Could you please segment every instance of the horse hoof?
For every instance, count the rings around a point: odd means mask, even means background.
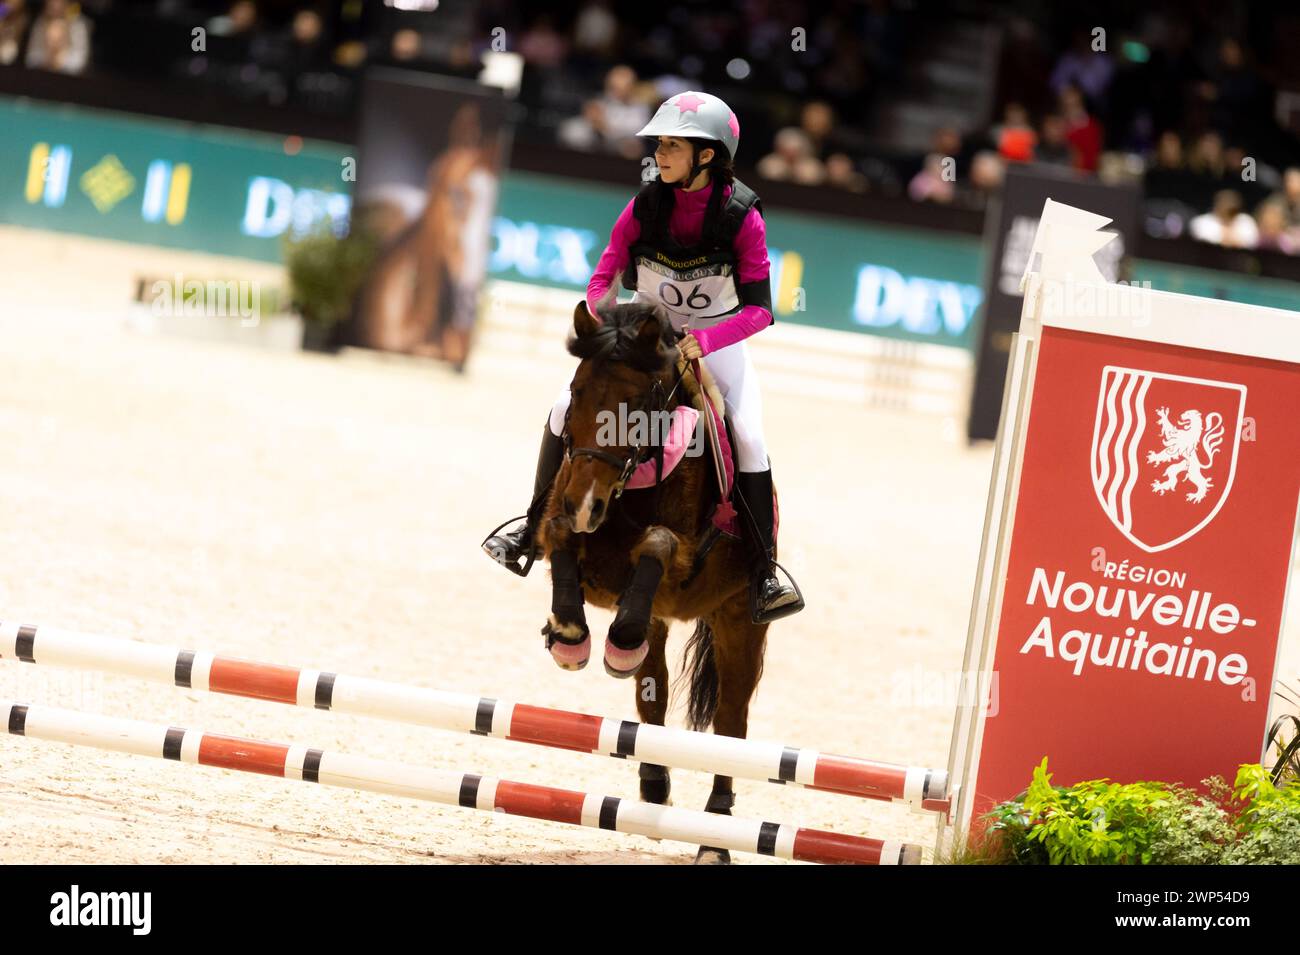
[[[640,800],[646,803],[663,806],[671,806],[672,802],[670,793],[671,789],[669,780],[665,778],[661,780],[642,780],[640,788]]]
[[[583,669],[589,661],[591,649],[591,642],[589,636],[578,644],[568,644],[560,642],[553,643],[549,648],[552,658],[561,669],[572,671],[577,671]]]
[[[557,665],[562,669],[569,671],[579,671],[587,665],[591,652],[591,641],[589,632],[582,626],[575,624],[560,624],[553,614],[541,631],[547,638],[547,648]]]
[[[694,865],[731,865],[731,859],[729,851],[725,849],[719,849],[708,847],[702,847],[698,850]]]
[[[647,657],[649,648],[648,641],[643,641],[638,647],[628,650],[620,648],[607,641],[605,648],[604,659],[605,670],[611,676],[621,679],[632,677],[637,671]]]
[[[590,653],[589,645],[581,648],[570,648],[557,645],[551,649],[552,656],[557,665],[564,670],[574,672],[584,669],[589,661]]]

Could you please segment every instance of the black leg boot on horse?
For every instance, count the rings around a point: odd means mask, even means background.
[[[776,574],[774,535],[774,514],[772,473],[770,469],[760,472],[737,471],[736,482],[742,501],[741,526],[751,570],[750,601],[751,621],[756,624],[764,624],[799,612],[805,605],[800,589],[787,572],[790,583],[784,584]]]
[[[526,515],[510,519],[493,530],[482,544],[483,550],[495,561],[519,576],[527,576],[533,562],[540,554],[535,545],[537,523],[544,510],[549,491],[564,458],[564,439],[551,431],[548,417],[539,451],[534,486],[534,494]],[[513,531],[502,532],[502,528],[522,519],[524,523]]]
[[[567,548],[552,551],[550,556],[552,575],[552,612],[540,633],[546,637],[546,648],[561,669],[576,671],[586,667],[590,655],[591,639],[584,612],[585,598],[581,583],[577,555],[573,549]]]

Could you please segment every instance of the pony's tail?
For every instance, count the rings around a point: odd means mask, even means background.
[[[714,648],[714,633],[706,621],[701,617],[685,648],[685,671],[690,673],[690,690],[687,717],[690,728],[697,731],[706,731],[713,721],[717,709],[719,697],[719,681]]]

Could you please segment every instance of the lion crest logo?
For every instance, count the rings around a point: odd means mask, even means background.
[[[1167,407],[1162,407],[1156,410],[1163,444],[1163,450],[1148,452],[1147,464],[1165,464],[1173,462],[1163,473],[1164,480],[1152,481],[1152,490],[1160,495],[1175,490],[1181,477],[1192,484],[1196,489],[1186,495],[1186,500],[1193,503],[1202,503],[1213,484],[1211,478],[1204,473],[1210,469],[1223,440],[1222,414],[1212,412],[1203,418],[1201,411],[1192,409],[1184,412],[1180,418],[1180,425],[1176,426],[1169,421]],[[1203,448],[1207,459],[1203,463],[1198,454]]]
[[[1246,389],[1244,385],[1107,365],[1102,374],[1091,455],[1093,486],[1102,508],[1125,537],[1151,554],[1187,541],[1211,522],[1226,500],[1235,476],[1241,423],[1244,418]],[[1183,409],[1175,422],[1170,416],[1170,408]]]

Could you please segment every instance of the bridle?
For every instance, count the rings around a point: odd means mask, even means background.
[[[572,409],[572,404],[566,412],[563,436],[566,462],[581,457],[589,457],[602,462],[616,469],[620,473],[613,485],[612,501],[620,498],[627,482],[638,467],[647,460],[648,453],[653,453],[656,467],[654,512],[657,516],[659,491],[663,478],[663,465],[664,451],[663,442],[650,441],[644,445],[633,445],[623,457],[600,448],[590,447],[573,447],[568,418]],[[662,379],[656,378],[640,408],[641,414],[652,413],[651,421],[659,421],[658,415],[667,411],[682,382],[685,364],[679,362],[672,388],[666,392]]]

